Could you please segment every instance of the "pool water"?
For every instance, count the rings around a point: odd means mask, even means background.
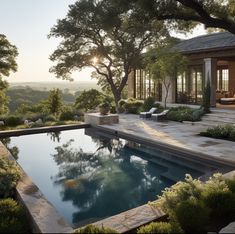
[[[8,143],[9,148],[16,146],[19,150],[18,157],[18,162],[46,197],[69,223],[75,227],[78,227],[119,213],[146,203],[157,198],[163,189],[170,186],[179,180],[184,179],[186,173],[190,173],[194,177],[198,177],[215,170],[214,167],[197,163],[189,162],[179,159],[173,155],[163,151],[150,149],[147,147],[121,139],[113,139],[107,136],[102,136],[96,137],[85,134],[84,129],[66,131],[55,133],[47,133],[32,135],[28,135],[17,137],[11,137]]]

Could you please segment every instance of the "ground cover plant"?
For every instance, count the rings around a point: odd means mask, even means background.
[[[8,157],[1,156],[0,159],[0,233],[30,233],[28,222],[25,212],[22,206],[17,203],[14,199],[15,195],[15,189],[20,178],[21,174],[19,167],[15,161],[7,158]]]
[[[203,108],[196,109],[185,106],[178,106],[180,107],[176,107],[170,108],[169,112],[167,114],[167,119],[169,120],[181,122],[186,121],[200,121],[202,116],[204,115],[204,111]]]
[[[164,190],[162,195],[154,202],[150,203],[152,205],[160,208],[169,215],[169,219],[171,223],[177,223],[185,233],[205,233],[211,231],[216,232],[234,220],[235,214],[235,179],[226,179],[220,174],[214,174],[209,180],[204,183],[197,179],[193,179],[190,175],[186,175],[185,181],[179,182],[171,187]]]
[[[213,138],[228,140],[233,141],[235,141],[235,126],[231,124],[227,124],[223,125],[219,125],[205,129],[207,130],[199,133],[201,134],[199,135]]]

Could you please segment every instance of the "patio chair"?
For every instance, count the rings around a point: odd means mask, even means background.
[[[167,112],[168,114],[169,110],[164,110],[163,112],[156,114],[152,114],[151,119],[155,121],[157,121],[166,120],[167,118]]]
[[[152,114],[158,109],[154,107],[152,108],[147,112],[140,112],[140,113],[139,117],[142,118],[147,118],[145,119],[150,118],[151,118]]]

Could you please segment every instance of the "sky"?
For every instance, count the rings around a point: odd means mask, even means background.
[[[6,79],[10,82],[37,82],[41,81],[48,82],[57,82],[61,79],[57,79],[54,74],[49,72],[49,68],[54,64],[49,59],[50,54],[55,50],[59,43],[59,39],[52,38],[48,39],[48,35],[52,26],[56,24],[57,19],[61,19],[65,17],[68,11],[68,6],[76,1],[74,0],[0,0],[1,5],[0,10],[0,33],[6,35],[9,41],[13,44],[17,46],[19,54],[17,58],[18,69],[17,73],[13,73]],[[72,75],[75,81],[95,81],[90,79],[91,69],[85,69]],[[206,34],[202,27],[198,27],[190,37]]]

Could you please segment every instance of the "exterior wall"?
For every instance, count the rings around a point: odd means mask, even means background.
[[[235,61],[229,61],[229,90],[234,96],[235,92]]]

